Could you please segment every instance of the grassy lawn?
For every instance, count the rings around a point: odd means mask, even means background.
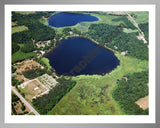
[[[17,22],[12,22],[12,26],[18,25],[17,24]]]
[[[12,27],[12,34],[18,32],[25,31],[23,30],[28,30],[28,27],[27,27],[23,25],[23,26]]]
[[[51,68],[51,65],[49,63],[49,59],[44,57],[42,57],[41,61],[49,68]]]
[[[113,15],[106,15],[108,14],[104,15],[94,14],[92,15],[98,17],[99,21],[96,23],[105,23],[106,24],[118,26],[120,23],[125,23],[122,21],[112,21],[112,20],[120,17],[121,16]]]
[[[27,53],[21,52],[21,46],[22,48],[24,44],[18,44],[20,47],[19,51],[18,51],[12,55],[12,63],[16,63],[14,62],[23,60],[28,59],[31,57],[35,57],[36,55],[36,53],[32,52]]]
[[[149,12],[145,11],[147,12],[133,12],[130,14],[134,14],[138,16],[136,17],[134,17],[134,19],[138,24],[143,23],[149,22]]]
[[[27,115],[36,115],[32,112],[31,112]]]
[[[123,32],[128,33],[138,32],[138,30],[136,28],[135,30],[131,29],[123,28]]]
[[[122,115],[124,114],[120,109],[118,105],[112,98],[112,91],[113,89],[116,85],[117,79],[121,79],[125,75],[129,73],[140,72],[145,70],[148,66],[148,61],[144,61],[129,57],[120,55],[121,54],[116,54],[120,61],[120,65],[114,70],[110,73],[105,75],[106,76],[94,75],[82,75],[74,77],[72,79],[77,81],[76,85],[67,95],[63,97],[59,103],[47,114],[52,115],[98,115],[96,114],[105,115]]]

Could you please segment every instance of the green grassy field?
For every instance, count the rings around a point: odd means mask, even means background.
[[[12,27],[12,34],[18,32],[25,31],[23,30],[28,30],[28,27],[27,27],[23,25],[24,26],[20,26]]]
[[[96,23],[105,23],[111,25],[115,25],[116,26],[120,24],[121,23],[125,23],[122,21],[112,21],[112,20],[120,17],[121,16],[113,15],[106,15],[108,14],[104,15],[94,14],[92,15],[98,17],[99,21]]]
[[[12,26],[16,26],[17,24],[17,22],[12,22]]]
[[[134,14],[138,16],[136,17],[134,17],[134,19],[138,24],[142,23],[146,23],[149,22],[149,12],[145,11],[147,12],[132,12],[129,14]]]
[[[36,55],[37,54],[33,52],[27,53],[21,52],[21,46],[22,48],[24,44],[18,44],[20,47],[19,51],[18,51],[12,55],[12,63],[16,63],[14,62],[23,60],[28,59],[31,57],[35,57]]]
[[[51,65],[49,63],[49,59],[44,57],[42,57],[41,60],[48,68],[51,68]]]
[[[145,71],[148,66],[148,61],[144,61],[129,57],[120,55],[121,54],[116,54],[120,61],[120,65],[114,70],[110,73],[105,75],[106,76],[94,75],[82,75],[74,77],[72,79],[77,81],[76,85],[67,95],[63,97],[59,103],[47,114],[52,115],[99,115],[97,114],[104,115],[121,115],[125,114],[120,109],[118,105],[112,98],[112,93],[111,93],[113,89],[116,85],[117,79],[119,79],[123,78],[125,74],[131,73]]]
[[[131,29],[123,28],[123,32],[128,33],[138,32],[138,30],[137,29],[133,30]]]
[[[32,112],[31,112],[27,115],[36,115]]]

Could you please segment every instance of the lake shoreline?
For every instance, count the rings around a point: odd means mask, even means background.
[[[112,50],[107,49],[104,47],[95,42],[94,42],[90,39],[84,37],[78,36],[68,36],[66,37],[68,38],[59,40],[57,44],[54,48],[49,50],[43,57],[45,57],[49,59],[50,65],[52,65],[52,67],[54,67],[58,74],[61,75],[65,73],[70,73],[74,74],[73,76],[79,75],[82,74],[93,75],[91,74],[103,75],[112,71],[112,69],[116,68],[119,64],[120,62],[118,58],[117,58]],[[56,48],[56,49],[54,52],[53,50]],[[60,46],[59,43],[62,43]],[[97,67],[95,68],[92,67]]]

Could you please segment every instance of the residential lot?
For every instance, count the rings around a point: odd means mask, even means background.
[[[23,93],[25,94],[25,98],[30,104],[32,100],[32,99],[48,93],[50,89],[51,89],[57,85],[58,85],[58,82],[53,78],[47,74],[45,74],[41,76],[32,80],[29,80],[25,82],[18,86],[22,94]]]
[[[21,84],[20,90],[25,94],[25,99],[29,102],[31,103],[32,99],[40,95],[40,94],[45,92],[46,90],[47,92],[47,88],[44,87],[38,80],[34,79],[34,80],[29,81],[29,83],[25,84],[26,83]]]

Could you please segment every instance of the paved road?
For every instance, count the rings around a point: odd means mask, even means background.
[[[35,115],[40,115],[27,101],[16,91],[15,87],[12,87],[12,90],[23,102]]]

